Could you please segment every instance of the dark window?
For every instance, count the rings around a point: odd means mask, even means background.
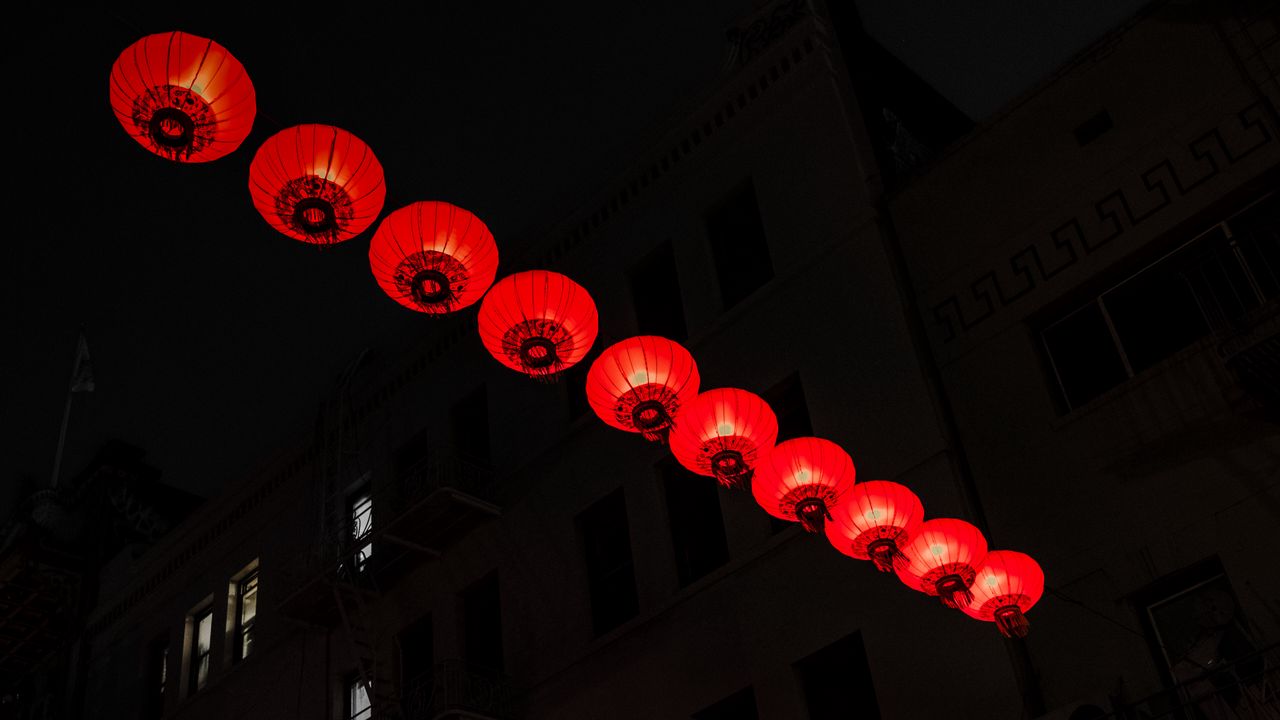
[[[1160,579],[1135,595],[1154,657],[1166,683],[1175,684],[1197,679],[1197,685],[1214,686],[1223,691],[1220,699],[1233,709],[1240,700],[1241,681],[1256,677],[1260,660],[1246,619],[1220,561],[1214,557]],[[1208,684],[1202,679],[1207,668],[1223,667],[1223,677],[1210,676]]]
[[[148,653],[147,681],[145,686],[146,702],[146,717],[156,719],[162,717],[164,710],[164,704],[168,681],[167,673],[169,644],[167,636],[163,635],[152,641]]]
[[[638,601],[625,502],[623,491],[619,488],[594,504],[578,516],[577,523],[585,554],[591,602],[593,629],[598,634],[604,633],[638,614]]]
[[[795,664],[808,710],[809,720],[847,720],[852,717],[861,720],[877,720],[881,717],[860,632],[855,632],[812,654]]]
[[[251,654],[254,644],[259,577],[257,570],[253,570],[241,579],[236,586],[236,596],[234,638],[234,660],[239,661],[247,657]]]
[[[814,435],[804,391],[798,373],[792,373],[764,392],[761,396],[773,409],[779,425],[778,441],[780,442],[798,437],[806,437]]]
[[[1091,296],[1088,301],[1045,325],[1039,333],[1065,409],[1075,408],[1153,366],[1215,330],[1231,331],[1247,314],[1280,295],[1280,235],[1280,196],[1272,196],[1246,209],[1100,293]]]
[[[659,463],[658,470],[662,479],[673,546],[680,585],[685,586],[726,563],[729,557],[719,497],[718,484],[712,479],[691,473],[672,458],[668,458]]]
[[[402,479],[407,478],[418,470],[421,465],[426,462],[430,455],[430,439],[428,428],[424,427],[396,449],[393,460],[396,477]]]
[[[207,682],[211,667],[211,646],[213,623],[213,614],[212,607],[199,612],[192,617],[192,630],[190,665],[189,694],[193,694],[204,688]]]
[[[585,382],[592,358],[584,357],[578,364],[563,372],[561,382],[565,388],[568,419],[572,422],[586,413],[589,407],[586,397]]]
[[[657,335],[678,341],[687,339],[687,330],[677,270],[671,243],[665,241],[630,270],[629,278],[639,335]]]
[[[365,571],[372,557],[373,543],[368,540],[372,532],[374,518],[373,513],[372,484],[366,479],[360,487],[348,495],[348,512],[351,539],[356,548],[352,556],[352,562],[356,573]]]
[[[753,687],[749,686],[724,699],[692,715],[692,720],[758,720],[757,706]]]
[[[432,677],[434,669],[434,633],[432,616],[428,614],[409,625],[398,634],[398,642],[401,680],[406,699],[424,693],[428,698],[432,688]]]
[[[480,385],[453,406],[451,413],[454,446],[461,459],[482,465],[488,465],[490,461],[490,432],[487,391],[485,385]]]
[[[371,720],[373,713],[368,690],[358,677],[349,677],[345,685],[346,720]]]
[[[478,671],[491,674],[500,674],[504,669],[500,590],[497,573],[493,572],[470,586],[463,594],[463,649],[464,659],[469,667]]]
[[[748,181],[733,192],[707,215],[706,226],[720,288],[723,308],[728,310],[773,278],[773,268],[753,182]]]

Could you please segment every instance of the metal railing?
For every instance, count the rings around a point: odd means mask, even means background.
[[[1175,687],[1159,692],[1100,719],[1107,720],[1280,720],[1280,643],[1208,669],[1197,675],[1180,681]]]
[[[508,720],[514,717],[515,694],[507,679],[497,674],[474,670],[461,660],[451,660],[437,663],[432,671],[410,682],[404,690],[404,720],[442,720],[456,714],[464,714],[468,717],[481,717],[496,720]]]

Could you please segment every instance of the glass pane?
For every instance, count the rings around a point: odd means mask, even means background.
[[[1211,250],[1205,246],[1165,259],[1104,294],[1101,299],[1110,316],[1132,369],[1135,373],[1143,371],[1207,334],[1209,329],[1205,316],[1183,269],[1194,259],[1206,258],[1204,252]],[[1218,257],[1216,251],[1206,260],[1227,273],[1233,265],[1239,270],[1233,257]],[[1247,292],[1247,286],[1235,286]]]
[[[349,699],[349,716],[350,720],[366,720],[372,717],[372,713],[371,704],[365,686],[358,681],[354,681],[349,687],[348,695]]]
[[[1272,299],[1280,295],[1280,193],[1277,193],[1230,219],[1227,223],[1264,298]]]
[[[1091,303],[1042,331],[1042,339],[1060,383],[1062,393],[1069,409],[1077,407],[1124,381],[1128,376],[1099,306],[1095,303]]]
[[[258,576],[254,574],[245,579],[241,585],[241,623],[246,624],[250,623],[256,618],[256,598],[258,587]]]

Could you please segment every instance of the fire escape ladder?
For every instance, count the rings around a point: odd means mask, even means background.
[[[379,631],[369,606],[371,601],[376,602],[381,596],[371,572],[345,563],[332,585],[334,597],[350,652],[356,664],[359,685],[363,688],[370,703],[371,717],[375,720],[403,720],[395,675],[384,654]]]

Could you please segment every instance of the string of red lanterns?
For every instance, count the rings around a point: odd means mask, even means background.
[[[806,436],[777,443],[778,422],[767,402],[744,389],[721,388],[699,393],[700,375],[692,355],[680,344],[658,336],[637,336],[610,346],[590,365],[585,394],[595,414],[608,425],[656,441],[669,441],[672,453],[684,467],[732,489],[748,489],[769,514],[824,534],[839,553],[870,562],[881,572],[895,572],[902,583],[976,619],[993,623],[1005,637],[1024,637],[1030,627],[1025,615],[1044,594],[1044,572],[1031,556],[1011,550],[988,551],[986,539],[974,525],[956,518],[925,519],[922,501],[905,486],[884,479],[858,483],[850,454],[831,440]],[[494,284],[499,254],[492,233],[472,212],[445,202],[424,200],[399,209],[386,216],[369,243],[370,270],[385,293],[402,306],[431,315],[453,312],[482,301],[477,318],[481,342],[499,363],[537,379],[553,379],[585,358],[599,331],[595,304],[586,289],[564,275],[542,269],[515,273]],[[249,135],[256,111],[255,90],[243,66],[224,47],[209,39],[176,31],[145,36],[123,51],[110,72],[110,103],[119,122],[136,142],[156,155],[183,164],[211,161],[235,151]],[[329,125],[305,124],[284,129],[262,143],[249,166],[249,188],[255,208],[278,232],[310,244],[327,245],[349,240],[371,226],[382,210],[386,192],[382,167],[371,149],[352,133]]]

